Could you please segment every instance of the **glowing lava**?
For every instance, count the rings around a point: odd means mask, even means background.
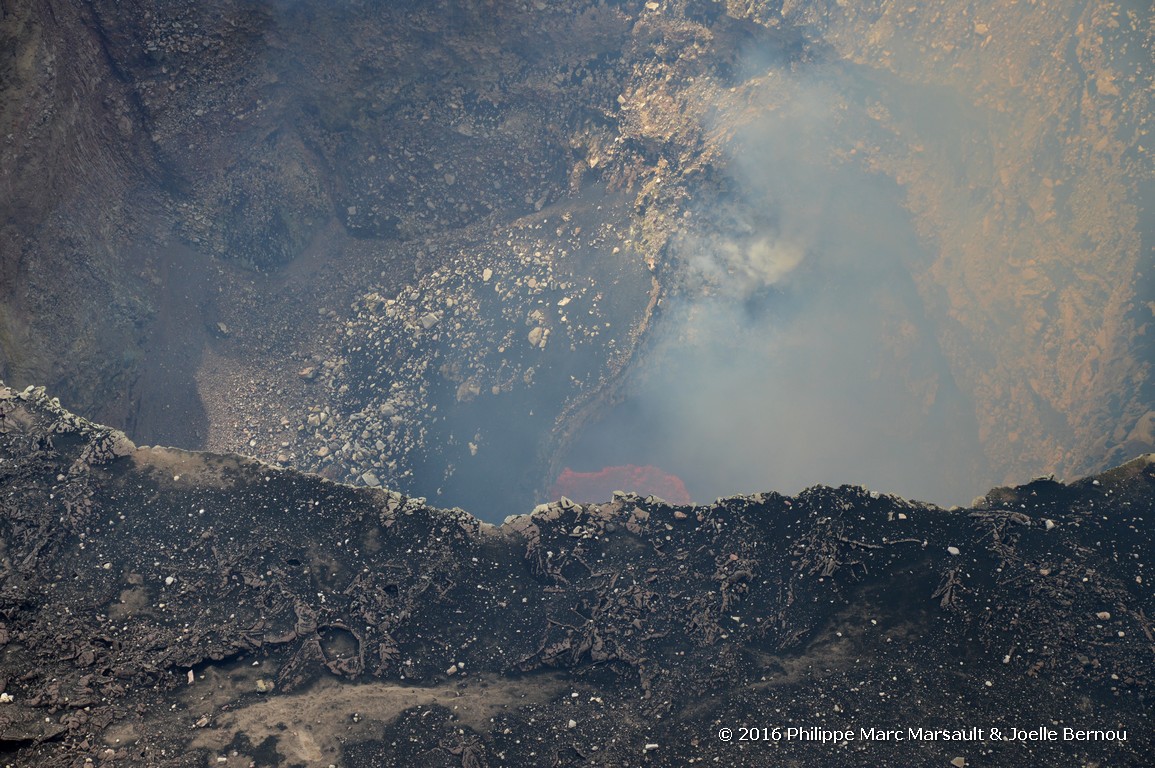
[[[564,496],[580,503],[592,503],[609,501],[614,490],[631,491],[643,496],[655,495],[675,504],[693,504],[692,500],[682,480],[676,476],[651,465],[641,466],[628,464],[608,467],[596,472],[575,472],[567,467],[559,476],[551,489],[550,496],[554,499]]]

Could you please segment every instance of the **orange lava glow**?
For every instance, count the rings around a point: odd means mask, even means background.
[[[580,503],[593,503],[609,501],[614,490],[635,492],[643,496],[653,495],[675,504],[691,504],[692,500],[682,480],[677,476],[650,465],[642,466],[626,465],[606,467],[597,472],[575,472],[567,467],[559,476],[551,489],[551,499],[565,496]]]

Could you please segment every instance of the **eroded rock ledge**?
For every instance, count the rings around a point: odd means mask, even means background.
[[[689,508],[620,492],[604,504],[553,503],[497,527],[387,491],[346,486],[239,457],[135,446],[121,434],[72,415],[39,389],[0,389],[0,745],[5,765],[339,766],[910,764],[1141,764],[1152,748],[1151,516],[1155,467],[1150,456],[1069,485],[1048,480],[992,491],[972,509],[946,510],[852,487],[810,489],[793,498],[767,492]],[[849,729],[854,739],[722,743],[720,727]],[[864,740],[861,730],[987,728],[988,738],[960,742]],[[988,729],[1058,727],[1055,741],[996,741]],[[1126,730],[1126,741],[1063,741],[1061,728]]]

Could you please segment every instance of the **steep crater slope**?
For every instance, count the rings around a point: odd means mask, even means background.
[[[645,455],[645,444],[612,459],[614,465],[666,464],[698,499],[757,485],[776,468],[797,483],[842,477],[946,501],[1016,477],[1086,474],[1155,447],[1150,365],[1151,270],[1150,9],[1104,2],[993,6],[980,14],[951,2],[899,7],[816,3],[403,2],[362,4],[40,0],[4,10],[0,67],[0,375],[14,384],[46,384],[78,412],[124,429],[139,442],[243,452],[354,483],[395,487],[495,519],[530,508],[563,472],[596,473],[605,448],[629,442],[591,426],[608,413],[611,426],[637,412],[676,435],[692,431],[708,451]],[[800,468],[768,453],[765,434],[799,445]],[[901,449],[945,471],[901,473]],[[692,373],[718,368],[703,391]],[[833,445],[846,463],[821,461]]]

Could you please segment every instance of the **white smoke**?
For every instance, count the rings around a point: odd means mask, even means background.
[[[864,109],[827,84],[796,78],[789,101],[734,131],[726,177],[714,192],[700,191],[683,231],[669,250],[680,279],[655,330],[646,364],[635,383],[634,408],[623,413],[589,444],[596,453],[613,444],[680,476],[699,501],[726,493],[772,489],[795,491],[808,484],[853,482],[938,502],[965,503],[983,488],[984,465],[972,409],[953,384],[909,267],[928,258],[904,205],[903,190],[892,180],[848,160],[862,137],[845,114]]]
[[[804,259],[807,250],[801,245],[767,233],[741,239],[693,236],[683,240],[679,248],[687,264],[686,275],[689,281],[699,283],[702,287],[725,295],[745,298],[756,292],[776,285],[785,279]]]

